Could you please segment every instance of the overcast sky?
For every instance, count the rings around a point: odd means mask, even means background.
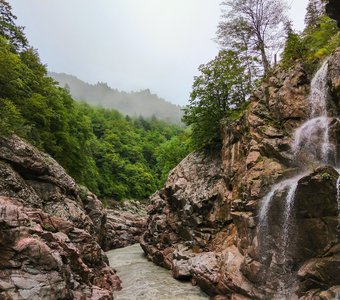
[[[47,65],[49,71],[68,73],[90,83],[107,82],[111,87],[126,91],[148,89],[170,102],[182,105],[187,103],[194,75],[198,74],[197,69],[200,64],[208,62],[217,55],[218,45],[213,41],[220,16],[220,4],[223,0],[59,0],[9,0],[15,14],[18,18],[17,23],[26,27],[25,32],[32,46],[38,49],[42,62]],[[308,0],[289,0],[292,4],[291,16],[295,29],[302,29],[305,11]]]

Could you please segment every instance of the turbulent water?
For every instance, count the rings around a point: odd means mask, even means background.
[[[327,111],[327,99],[329,95],[326,77],[328,69],[327,60],[321,67],[315,75],[311,83],[311,91],[309,97],[309,102],[311,111],[309,120],[304,123],[295,131],[294,140],[292,146],[293,153],[296,159],[301,159],[305,164],[318,162],[326,164],[334,164],[334,145],[331,144],[329,140],[329,124],[330,120]]]
[[[172,300],[199,300],[208,299],[210,298],[196,286],[192,286],[190,282],[182,282],[175,280],[172,276],[170,271],[155,265],[151,262],[147,260],[139,244],[135,244],[135,245],[107,252],[110,264],[113,267],[117,270],[118,275],[122,281],[122,285],[123,289],[115,294],[114,297],[117,300],[157,300],[161,299]]]
[[[309,97],[310,111],[309,119],[305,122],[295,131],[292,144],[292,153],[296,164],[301,165],[301,173],[293,178],[287,179],[273,186],[271,190],[262,200],[260,205],[258,230],[260,238],[260,252],[263,262],[271,255],[272,251],[269,239],[271,239],[269,229],[269,216],[276,195],[285,195],[285,202],[283,205],[281,232],[282,240],[277,242],[275,246],[278,250],[278,258],[282,267],[281,275],[278,279],[278,284],[277,299],[291,299],[293,296],[290,288],[294,282],[294,277],[289,264],[288,251],[295,245],[292,245],[294,240],[292,228],[294,224],[293,210],[295,198],[295,194],[299,180],[307,174],[302,173],[311,166],[322,164],[330,164],[335,166],[335,146],[329,141],[329,127],[330,119],[327,113],[327,99],[329,94],[326,79],[328,65],[327,60],[321,67],[315,75],[311,83],[311,89]],[[338,194],[339,212],[340,210],[340,178],[338,181]]]

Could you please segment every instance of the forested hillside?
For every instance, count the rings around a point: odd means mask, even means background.
[[[144,198],[154,192],[164,180],[165,174],[189,152],[188,139],[183,142],[179,136],[187,135],[179,126],[166,123],[155,118],[146,119],[125,117],[117,111],[94,107],[74,101],[68,91],[58,86],[54,79],[48,77],[46,68],[40,61],[37,51],[32,48],[27,41],[22,28],[15,25],[15,18],[7,2],[0,0],[0,7],[0,110],[0,135],[16,134],[24,138],[52,156],[81,184],[85,185],[91,190],[102,197],[118,199],[125,198]],[[166,155],[168,149],[172,149],[177,142],[176,150],[170,158]]]
[[[126,92],[111,88],[105,83],[99,82],[93,85],[87,83],[74,76],[63,73],[56,73],[52,72],[48,74],[58,82],[62,88],[66,86],[70,93],[75,99],[84,101],[92,105],[99,105],[105,108],[115,109],[123,114],[133,117],[141,116],[145,118],[156,117],[161,120],[176,124],[180,124],[182,115],[182,112],[180,107],[168,102],[147,90],[143,90],[136,92]]]

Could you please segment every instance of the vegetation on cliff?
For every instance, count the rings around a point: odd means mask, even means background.
[[[305,19],[305,23],[306,27],[302,33],[294,32],[288,23],[286,30],[287,37],[282,57],[281,65],[286,68],[288,68],[293,64],[295,60],[299,59],[303,61],[308,71],[314,72],[319,62],[331,54],[340,44],[340,32],[336,22],[325,14],[324,2],[317,0],[310,0],[307,9],[307,13]]]
[[[29,47],[21,27],[15,26],[15,17],[11,12],[9,4],[5,1],[0,0],[0,134],[5,135],[14,133],[26,139],[56,159],[77,181],[102,197],[111,197],[116,199],[127,198],[143,198],[148,196],[156,190],[163,182],[165,176],[188,152],[187,145],[178,143],[176,135],[182,133],[183,129],[176,125],[172,125],[154,118],[146,119],[125,117],[116,111],[94,107],[74,101],[67,90],[60,88],[52,78],[48,77],[46,68],[40,61],[37,51]],[[177,147],[176,157],[164,155],[164,151],[174,143]]]
[[[190,104],[186,107],[183,120],[188,125],[192,125],[192,141],[195,148],[200,148],[209,145],[217,144],[221,141],[220,130],[220,120],[224,118],[231,118],[245,105],[247,96],[250,92],[251,86],[250,76],[245,71],[247,67],[245,62],[240,60],[235,52],[231,50],[221,50],[216,58],[206,64],[199,67],[200,75],[194,78],[193,90],[190,96]]]
[[[222,1],[222,6],[227,8],[223,12],[221,21],[218,26],[217,39],[223,49],[216,58],[206,64],[199,67],[200,75],[194,78],[189,104],[185,109],[184,122],[192,127],[192,140],[194,149],[211,148],[219,145],[221,140],[220,131],[220,125],[222,120],[229,122],[239,118],[246,109],[247,99],[251,93],[253,88],[268,80],[277,65],[276,55],[281,52],[279,65],[285,69],[293,67],[297,59],[304,63],[304,67],[311,75],[316,69],[319,63],[333,52],[340,44],[340,33],[335,20],[329,18],[325,13],[325,2],[321,0],[310,0],[307,9],[305,20],[306,27],[302,33],[294,32],[290,22],[286,15],[286,3],[282,0],[273,1],[263,0]]]

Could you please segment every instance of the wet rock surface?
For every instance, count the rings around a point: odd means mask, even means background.
[[[106,210],[107,211],[106,230],[107,233],[105,241],[103,244],[103,249],[106,251],[113,249],[129,246],[134,244],[139,243],[140,238],[146,229],[147,214],[146,210],[146,206],[138,201],[130,200],[125,200],[122,204]]]
[[[113,291],[120,288],[120,281],[114,270],[108,266],[108,260],[100,245],[107,234],[106,223],[106,212],[102,204],[95,195],[78,186],[72,178],[50,157],[42,153],[16,136],[0,139],[0,299],[113,299]]]
[[[294,132],[309,116],[308,96],[310,89],[310,79],[298,63],[289,73],[277,69],[267,84],[262,86],[254,93],[251,106],[240,121],[232,124],[222,124],[223,145],[221,153],[192,153],[171,172],[164,188],[152,196],[147,229],[141,240],[141,246],[150,259],[157,264],[171,270],[175,278],[185,278],[190,280],[216,299],[289,299],[329,299],[337,293],[340,282],[339,273],[339,246],[337,188],[338,173],[332,166],[303,166],[307,171],[298,181],[292,211],[295,231],[282,261],[282,255],[284,208],[288,190],[279,191],[272,197],[271,212],[268,216],[268,253],[262,254],[263,245],[258,226],[261,202],[273,185],[297,174],[304,160],[294,161],[292,151]],[[328,99],[329,112],[329,139],[337,147],[340,132],[337,119],[338,99],[335,92]],[[336,79],[340,72],[338,68],[339,51],[330,60],[327,80],[331,91],[335,91],[339,86]],[[291,291],[280,290],[278,283],[287,273],[292,274]]]

